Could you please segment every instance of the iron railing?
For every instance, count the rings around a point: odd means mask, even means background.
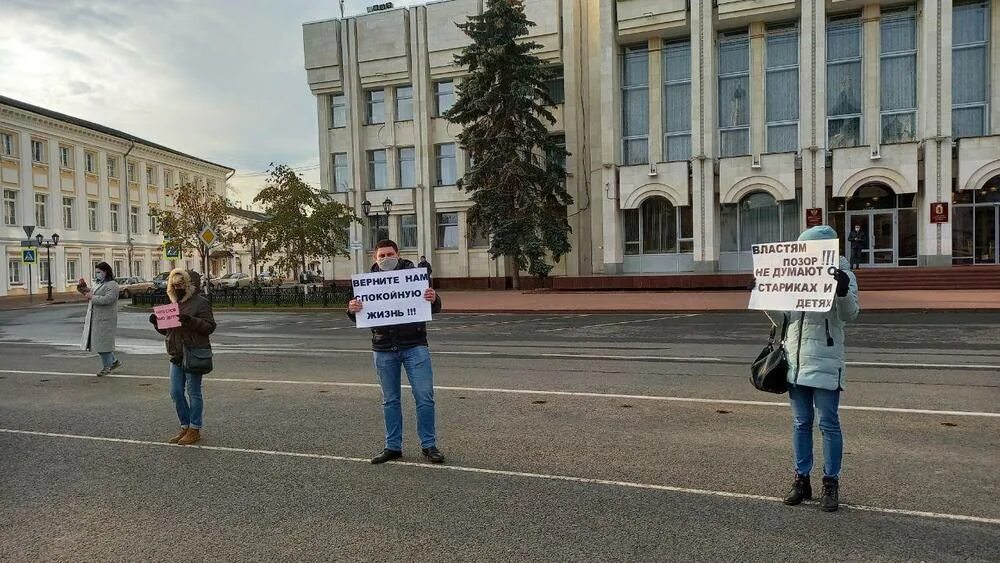
[[[265,287],[252,286],[248,288],[228,289],[213,289],[210,294],[202,294],[217,307],[240,307],[244,306],[257,307],[344,307],[353,295],[349,288],[335,288],[327,286]],[[148,293],[131,296],[133,306],[143,306],[147,307],[166,304],[170,302],[165,292]]]

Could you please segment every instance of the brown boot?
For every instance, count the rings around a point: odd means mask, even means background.
[[[178,434],[170,439],[167,443],[176,444],[183,438],[183,436],[187,433],[188,429],[186,428],[181,428]]]
[[[181,445],[191,445],[201,440],[199,429],[189,428],[185,434],[179,439],[178,444]]]

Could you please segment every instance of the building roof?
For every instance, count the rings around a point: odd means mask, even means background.
[[[0,105],[6,105],[72,124],[84,128],[167,152],[182,157],[227,170],[234,171],[233,168],[196,157],[112,128],[54,111],[21,101],[0,95]]]
[[[262,213],[254,211],[242,209],[234,207],[230,207],[227,211],[229,214],[241,217],[250,220],[259,222],[267,220],[269,217]]]

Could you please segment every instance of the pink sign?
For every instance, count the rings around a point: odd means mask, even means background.
[[[176,328],[181,326],[179,319],[179,305],[175,303],[165,305],[157,306],[152,309],[157,319],[157,328],[161,329]]]

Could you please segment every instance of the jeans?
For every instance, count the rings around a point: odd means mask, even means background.
[[[429,349],[424,345],[391,352],[374,352],[374,363],[381,387],[383,402],[385,429],[385,449],[402,451],[402,435],[403,421],[401,405],[401,368],[405,366],[407,375],[416,405],[417,429],[422,449],[436,446],[435,423],[435,406],[433,392],[433,374]]]
[[[97,352],[102,362],[103,368],[110,368],[117,360],[113,352]]]
[[[815,410],[819,410],[819,426],[823,436],[824,466],[824,477],[838,478],[841,470],[843,450],[843,438],[838,415],[840,392],[823,389],[795,385],[789,387],[789,395],[793,416],[793,449],[796,472],[801,475],[809,475],[813,467],[813,423]]]
[[[202,374],[185,373],[183,368],[176,364],[170,363],[170,395],[174,403],[181,428],[202,429],[203,419]],[[185,389],[188,394],[185,398]]]

